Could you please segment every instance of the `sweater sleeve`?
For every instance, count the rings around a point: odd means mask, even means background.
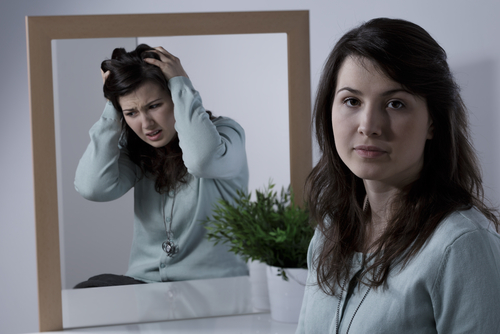
[[[121,125],[119,117],[111,102],[108,101],[101,117],[98,122],[93,125],[89,132],[91,141],[79,162],[76,172],[74,185],[76,190],[85,198],[92,201],[104,202],[114,200],[120,197],[133,187],[136,181],[136,169],[135,165],[128,157],[125,151],[119,148],[118,144],[121,131]]]
[[[212,122],[202,104],[201,97],[187,77],[175,77],[169,80],[169,86],[174,104],[175,128],[178,134],[180,147],[183,153],[183,159],[189,173],[201,178],[224,179],[230,179],[236,177],[246,165],[245,136],[243,128],[235,122],[227,118],[220,118]]]
[[[446,334],[469,333],[500,333],[500,240],[498,234],[487,229],[478,229],[464,234],[459,237],[447,248],[442,260],[440,267],[432,292],[433,305],[435,314],[437,332]]]

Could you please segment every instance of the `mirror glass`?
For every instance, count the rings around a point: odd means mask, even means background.
[[[218,115],[231,117],[243,126],[246,136],[246,145],[250,174],[249,190],[261,188],[271,180],[279,187],[290,184],[287,57],[286,34],[248,34],[244,35],[225,35],[59,40],[52,41],[56,143],[62,286],[63,290],[63,305],[71,306],[63,315],[64,327],[100,324],[99,319],[75,318],[79,304],[88,299],[81,293],[69,290],[75,285],[93,275],[104,273],[123,274],[127,269],[133,226],[133,191],[118,200],[104,203],[91,202],[84,199],[75,191],[73,183],[76,167],[80,158],[89,142],[88,130],[99,118],[105,102],[102,92],[102,81],[99,69],[100,61],[109,58],[114,47],[124,47],[128,52],[143,42],[152,46],[163,46],[170,52],[179,57],[195,88],[200,92],[205,108]],[[98,304],[113,300],[115,292],[122,296],[153,288],[129,287],[99,288],[100,293],[92,292],[95,298],[102,295]],[[155,296],[148,292],[140,296]]]
[[[290,183],[286,43],[286,34],[251,34],[247,35],[223,35],[168,37],[62,40],[53,40],[53,58],[55,114],[57,155],[62,277],[63,289],[68,289],[91,276],[102,273],[122,274],[126,271],[132,238],[133,198],[131,191],[117,201],[97,203],[84,200],[74,189],[73,183],[76,167],[80,158],[89,142],[88,130],[99,118],[103,108],[102,83],[99,70],[100,62],[109,57],[114,47],[123,47],[127,50],[133,50],[137,44],[144,43],[154,46],[161,45],[180,58],[195,87],[201,94],[205,108],[219,115],[231,117],[242,125],[246,134],[246,147],[250,172],[249,190],[261,188],[271,179],[279,186],[286,186]]]

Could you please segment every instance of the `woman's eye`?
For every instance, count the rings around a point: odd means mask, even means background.
[[[159,107],[161,105],[159,104],[154,104],[150,106],[150,109],[155,109]]]
[[[138,113],[134,111],[129,112],[125,113],[125,116],[130,117],[132,117],[136,115]]]
[[[355,107],[360,105],[360,101],[356,99],[352,98],[348,98],[344,100],[344,104],[345,104],[349,107]]]
[[[388,107],[394,109],[400,109],[404,107],[404,105],[401,101],[395,100],[396,101],[391,101],[388,103]]]

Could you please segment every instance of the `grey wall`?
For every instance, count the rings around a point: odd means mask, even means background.
[[[415,1],[385,0],[357,0],[345,1],[323,0],[266,0],[242,1],[220,0],[164,1],[150,0],[137,1],[109,0],[67,1],[61,0],[23,0],[11,1],[3,0],[0,4],[1,39],[0,58],[1,87],[0,92],[1,109],[0,136],[0,214],[0,262],[2,270],[0,277],[0,333],[23,333],[36,331],[38,325],[32,179],[25,28],[24,17],[30,15],[112,14],[131,13],[285,10],[310,9],[311,47],[311,80],[314,93],[323,63],[335,41],[346,31],[360,22],[378,16],[399,17],[416,22],[429,31],[448,52],[450,65],[460,73],[460,80],[465,83],[463,90],[466,100],[470,105],[474,122],[475,140],[486,166],[485,182],[489,188],[488,192],[495,203],[500,200],[499,183],[496,173],[500,168],[500,158],[497,150],[499,139],[493,134],[499,121],[496,116],[500,104],[499,83],[500,40],[496,37],[500,28],[500,21],[497,16],[500,11],[500,3],[495,0],[461,1],[449,0],[425,0]]]

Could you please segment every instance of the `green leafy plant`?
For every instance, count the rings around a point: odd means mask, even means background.
[[[292,188],[282,189],[279,195],[274,189],[275,185],[271,183],[262,191],[256,190],[256,201],[251,201],[251,195],[238,191],[237,196],[232,203],[225,200],[219,200],[214,208],[212,216],[205,221],[208,239],[220,243],[230,243],[230,251],[240,256],[245,260],[258,260],[271,266],[280,267],[279,274],[286,280],[289,280],[282,268],[307,268],[307,252],[309,243],[313,235],[314,231],[309,222],[309,215],[307,210],[295,204]]]

